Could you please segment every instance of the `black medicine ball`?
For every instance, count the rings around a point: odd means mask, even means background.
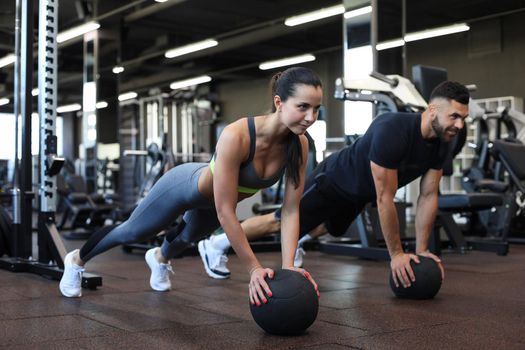
[[[275,270],[274,279],[265,278],[272,292],[272,297],[267,298],[267,303],[259,306],[250,304],[250,310],[255,321],[262,329],[271,334],[282,335],[295,335],[303,333],[315,320],[317,316],[319,303],[317,294],[311,282],[304,276],[300,273],[292,270],[283,269],[281,270]]]
[[[393,292],[398,298],[411,299],[431,299],[437,294],[441,286],[442,279],[441,278],[441,272],[439,266],[433,259],[423,256],[419,256],[420,263],[418,264],[411,260],[411,266],[414,272],[416,281],[411,283],[411,287],[404,288],[400,282],[398,287],[396,287],[393,280],[392,273],[390,273],[390,286]]]

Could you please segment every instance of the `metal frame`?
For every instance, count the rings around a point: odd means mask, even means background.
[[[33,260],[30,255],[27,260],[17,255],[0,259],[0,267],[14,272],[29,272],[49,277],[58,280],[62,277],[66,250],[55,224],[55,215],[57,194],[56,189],[56,176],[63,164],[64,160],[57,157],[57,139],[55,132],[57,89],[57,49],[56,36],[58,29],[58,0],[40,0],[39,13],[39,39],[38,71],[39,103],[38,108],[40,119],[40,172],[41,177],[39,198],[41,203],[38,218],[38,261]],[[32,27],[33,17],[32,0],[23,1],[24,10],[22,12],[23,21],[26,25],[21,32],[27,44],[25,56],[32,57],[30,41],[33,31]],[[31,77],[25,76],[22,86],[22,98],[31,97],[31,85],[25,84],[31,80],[32,68],[29,64],[30,59],[21,61],[26,66],[22,69]],[[102,284],[101,277],[85,273],[82,279],[82,286],[93,289]],[[22,212],[27,211],[31,212],[31,199],[33,194],[24,193],[22,204]],[[23,148],[22,160],[31,163],[31,147]],[[31,122],[24,124],[25,137],[30,139]],[[31,180],[31,171],[24,176]],[[30,115],[31,108],[26,108],[25,113]],[[31,220],[29,220],[29,233],[31,233]],[[26,107],[31,105],[30,99],[26,103]],[[13,232],[16,238],[17,232]],[[21,242],[16,241],[15,245]]]

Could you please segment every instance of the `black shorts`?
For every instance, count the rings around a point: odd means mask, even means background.
[[[301,236],[306,234],[319,225],[324,223],[329,233],[334,236],[340,236],[346,233],[347,230],[354,220],[361,212],[367,204],[375,200],[372,196],[357,196],[342,194],[341,191],[334,187],[323,171],[322,163],[308,178],[305,185],[305,190],[300,202],[300,232]],[[280,219],[281,214],[280,209],[275,212],[276,219]]]

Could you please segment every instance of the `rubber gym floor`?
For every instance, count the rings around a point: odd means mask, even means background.
[[[266,335],[252,320],[248,305],[247,292],[248,277],[236,256],[230,256],[231,279],[219,281],[208,278],[197,255],[173,261],[172,291],[163,293],[151,291],[148,283],[149,273],[141,253],[126,254],[118,247],[94,259],[88,269],[103,276],[103,286],[96,291],[84,290],[81,299],[67,299],[60,295],[57,281],[46,280],[40,276],[22,273],[18,274],[0,270],[0,347],[8,349],[280,349],[493,349],[525,349],[525,246],[511,246],[509,255],[505,257],[483,252],[471,252],[466,255],[446,253],[443,257],[447,275],[441,290],[435,299],[424,301],[395,300],[387,283],[388,263],[362,260],[352,257],[329,255],[313,251],[306,252],[305,266],[319,283],[321,294],[319,315],[312,327],[303,336],[285,337]],[[264,266],[277,268],[280,263],[280,252],[257,253]],[[82,241],[65,241],[69,250],[81,245]]]

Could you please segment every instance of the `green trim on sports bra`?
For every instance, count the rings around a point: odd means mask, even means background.
[[[247,188],[249,187],[239,186],[238,185],[237,189],[239,193],[253,194],[260,190],[261,189]],[[209,166],[211,173],[214,174],[215,162],[215,157],[212,157],[211,162],[210,160]]]

